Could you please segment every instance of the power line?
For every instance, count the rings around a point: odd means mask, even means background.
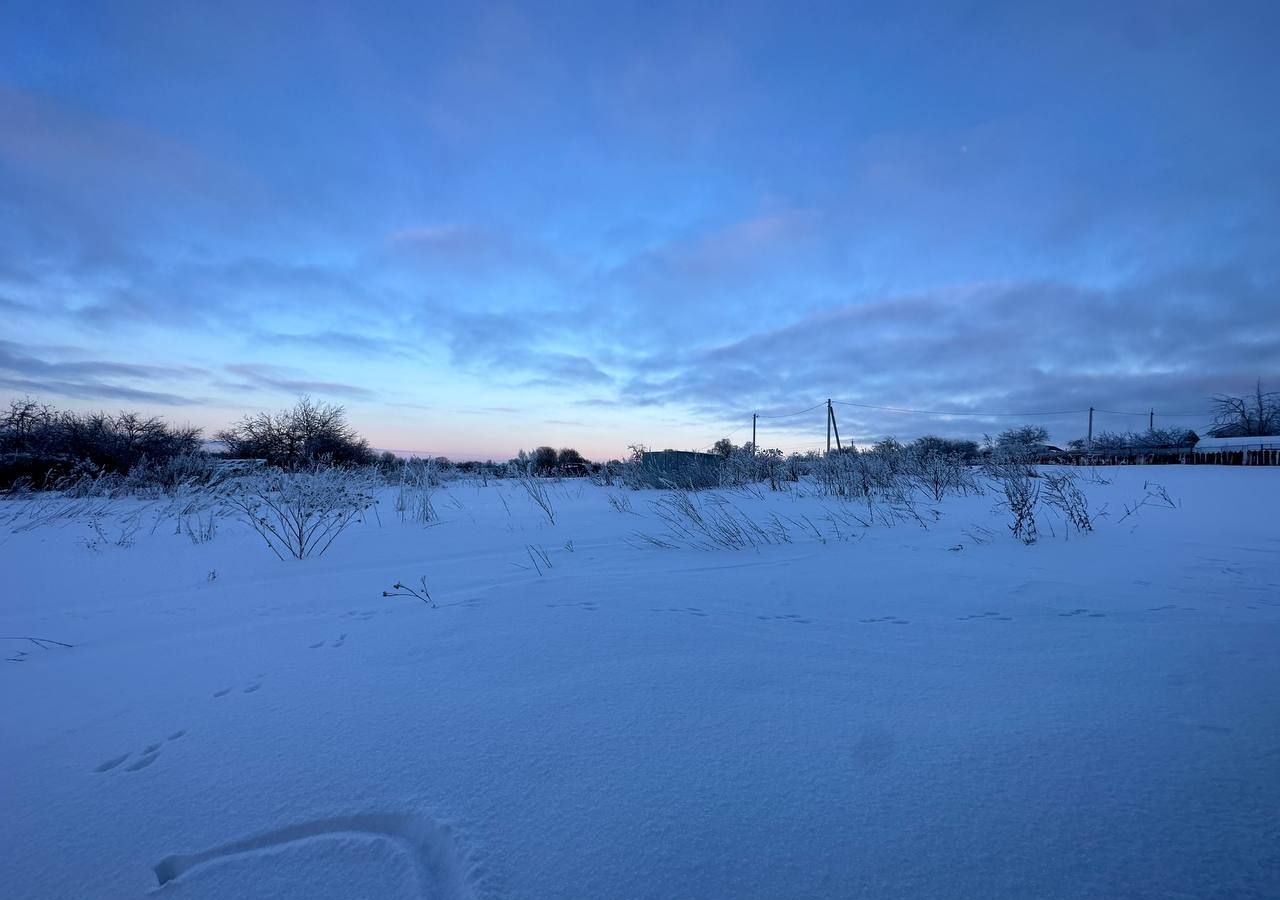
[[[986,418],[1009,417],[1023,418],[1074,415],[1088,413],[1087,409],[1044,412],[998,413],[930,411],[855,403],[850,401],[832,400],[833,403],[851,407],[911,414],[959,417],[975,417]]]
[[[864,404],[839,400],[832,400],[836,404],[860,408],[911,414],[959,417],[997,418],[1002,417],[1021,418],[1061,416],[1086,414],[1089,409],[1082,409],[1036,412],[999,413],[985,412],[932,411]],[[1208,417],[1205,413],[1164,412],[1157,410],[1157,414],[1166,418],[1174,417],[1181,418],[1197,418]],[[1135,412],[1119,411],[1095,408],[1095,412],[1124,416],[1145,417],[1149,416],[1151,412]]]
[[[820,403],[811,407],[794,412],[781,414],[758,414],[758,418],[763,419],[774,419],[791,417],[803,414],[823,407],[826,403]]]
[[[1166,418],[1174,417],[1179,418],[1209,418],[1209,414],[1204,412],[1192,413],[1176,413],[1162,412],[1156,409],[1157,415]],[[1110,410],[1095,408],[1095,412],[1105,413],[1115,415],[1142,417],[1150,416],[1150,412],[1127,412]]]
[[[727,440],[733,437],[737,433],[742,430],[745,426],[739,426],[739,427],[730,432],[717,440],[700,452],[707,452],[713,450],[716,444],[721,440]]]

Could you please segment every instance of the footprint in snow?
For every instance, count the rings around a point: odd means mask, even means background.
[[[171,733],[164,741],[158,741],[148,745],[140,751],[137,759],[132,763],[124,767],[123,771],[134,772],[144,769],[155,763],[165,742],[170,742],[180,739],[187,733],[184,728]],[[130,758],[131,753],[124,754],[107,759],[95,767],[93,771],[97,773],[105,773],[117,768]]]
[[[699,617],[707,617],[709,614],[702,609],[697,607],[669,607],[667,608],[651,608],[650,611],[657,612],[665,612],[689,615]]]
[[[579,608],[584,610],[593,612],[598,611],[598,605],[593,601],[583,601],[579,602],[549,603],[544,605],[548,608]]]
[[[980,614],[971,614],[964,616],[957,617],[957,620],[963,621],[973,619],[987,619],[997,621],[1013,621],[1012,617],[1000,615],[999,611],[988,611]]]
[[[132,764],[125,767],[125,771],[132,772],[139,771],[150,766],[155,763],[158,758],[158,752],[142,756]]]
[[[260,673],[256,676],[256,680],[247,684],[241,689],[242,693],[253,693],[261,689],[264,675]],[[215,698],[225,697],[232,692],[233,688],[227,687],[214,692],[212,696]]]
[[[103,773],[115,768],[129,758],[130,754],[126,753],[117,757],[113,757],[104,761],[94,768],[94,772]]]
[[[858,621],[863,624],[883,624],[885,623],[899,625],[903,625],[910,624],[910,620],[906,620],[895,616],[885,616],[873,618],[861,619]]]

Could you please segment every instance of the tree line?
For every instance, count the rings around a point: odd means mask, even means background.
[[[164,466],[205,453],[202,429],[132,413],[72,412],[27,398],[12,400],[0,417],[0,490],[22,482],[38,488],[49,487],[60,478],[103,473],[125,474],[145,466]],[[249,414],[213,435],[222,448],[213,454],[227,458],[261,460],[271,466],[292,470],[321,461],[339,465],[397,465],[398,457],[387,451],[376,453],[348,422],[344,407],[303,397],[287,410]],[[954,457],[972,461],[991,454],[1039,455],[1048,450],[1048,432],[1040,426],[1028,425],[1006,430],[982,442],[925,435],[904,445],[889,437],[875,445],[878,450],[910,449],[919,454]],[[1239,396],[1220,394],[1211,399],[1214,426],[1208,432],[1215,437],[1260,436],[1280,434],[1280,393],[1264,391],[1260,379],[1250,394]],[[535,474],[585,475],[598,468],[575,449],[540,446],[531,451],[522,451],[506,465]],[[1093,439],[1094,450],[1174,448],[1193,446],[1198,438],[1192,431],[1153,429],[1145,432],[1099,433]],[[712,450],[726,459],[738,453],[777,453],[720,440]],[[1068,443],[1068,449],[1086,450],[1084,438]],[[465,463],[463,469],[494,464]],[[447,459],[439,458],[437,464],[451,466]]]
[[[248,414],[233,424],[214,433],[212,446],[207,446],[200,427],[171,425],[158,417],[145,417],[135,413],[73,412],[31,399],[14,399],[0,416],[0,490],[23,484],[38,489],[52,488],[61,480],[103,474],[123,475],[148,470],[156,480],[177,479],[190,475],[196,466],[179,463],[213,459],[259,460],[270,466],[292,471],[322,462],[331,465],[376,465],[389,471],[404,461],[389,451],[377,452],[351,427],[344,407],[303,397],[286,410]],[[525,473],[587,475],[594,466],[575,449],[544,446],[520,454],[509,462]],[[461,470],[502,467],[491,463],[458,463]],[[448,458],[438,457],[431,462],[439,469],[454,466]]]

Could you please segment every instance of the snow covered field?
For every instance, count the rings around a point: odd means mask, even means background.
[[[118,519],[144,504],[120,500],[102,522],[103,542],[82,518],[0,535],[3,568],[0,681],[0,894],[7,898],[257,898],[261,900],[540,898],[1279,898],[1280,886],[1280,470],[1169,467],[1104,469],[1109,485],[1086,485],[1093,507],[1109,506],[1094,534],[1015,542],[993,495],[943,500],[934,524],[850,527],[841,502],[793,493],[727,494],[741,514],[763,524],[776,511],[790,541],[747,550],[664,548],[639,536],[667,533],[651,506],[661,492],[599,488],[577,480],[550,485],[554,526],[516,483],[450,483],[433,498],[442,522],[429,528],[399,521],[385,498],[376,517],[351,527],[321,559],[279,561],[245,525],[223,518],[212,541],[197,544],[146,508],[132,546],[114,546]],[[1162,483],[1182,508],[1147,507],[1119,522],[1148,479]],[[424,577],[438,608],[382,591]],[[610,495],[630,500],[634,513],[613,508]]]

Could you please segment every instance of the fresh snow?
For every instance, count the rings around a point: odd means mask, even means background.
[[[279,561],[246,526],[225,517],[207,544],[176,534],[162,502],[114,501],[98,520],[109,539],[130,514],[142,516],[132,547],[99,540],[83,516],[24,530],[14,501],[2,502],[0,660],[0,895],[6,898],[289,900],[532,898],[1280,898],[1280,470],[1172,467],[1099,469],[1112,484],[1084,484],[1094,508],[1108,506],[1092,535],[1067,535],[1059,521],[1032,547],[1014,541],[994,495],[945,499],[933,524],[834,528],[828,515],[857,508],[802,492],[721,492],[746,517],[785,521],[792,541],[751,550],[664,549],[640,536],[666,533],[650,504],[662,494],[569,481],[547,485],[557,514],[554,527],[515,482],[451,482],[434,495],[439,525],[401,523],[387,497],[318,559]],[[1161,482],[1181,507],[1123,511],[1145,495],[1144,481]],[[438,608],[383,591],[424,577]],[[612,508],[610,493],[630,499],[634,515]]]

